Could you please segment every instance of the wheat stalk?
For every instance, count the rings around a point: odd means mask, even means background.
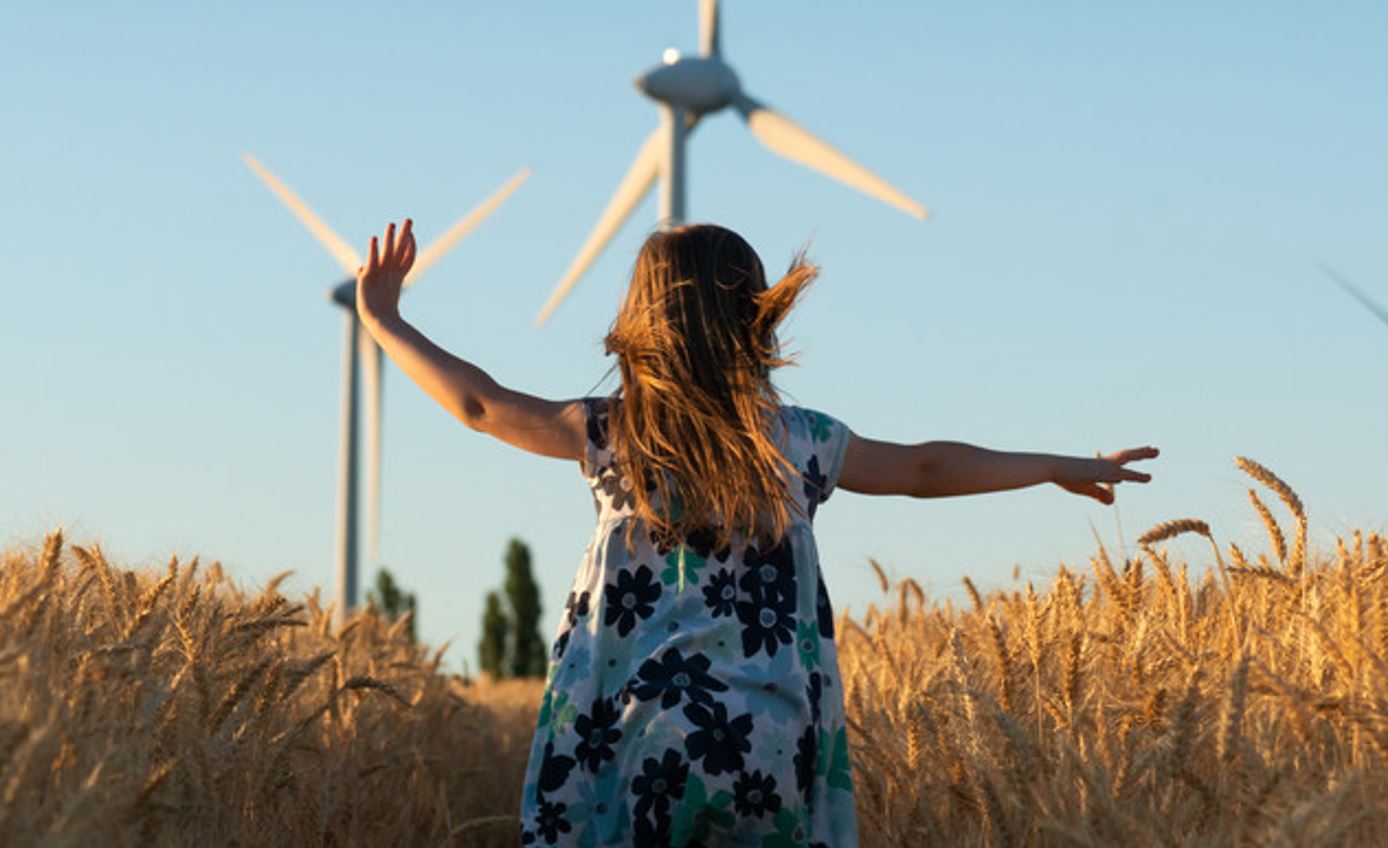
[[[1267,507],[1258,496],[1255,490],[1249,488],[1248,493],[1250,501],[1264,524],[1278,561],[1289,567],[1285,538],[1279,525]]]
[[[1158,524],[1139,537],[1138,541],[1140,545],[1149,546],[1175,537],[1187,533],[1196,533],[1210,539],[1212,536],[1208,523],[1202,520],[1187,518],[1168,521]]]
[[[1240,741],[1242,725],[1248,691],[1248,678],[1250,659],[1249,654],[1243,654],[1236,666],[1231,678],[1229,696],[1225,709],[1221,715],[1218,737],[1219,744],[1218,753],[1219,759],[1228,762],[1235,757]]]
[[[884,570],[875,558],[869,557],[868,562],[876,578],[882,593],[885,594],[890,591],[890,584]]]
[[[1299,575],[1305,565],[1307,528],[1307,516],[1300,498],[1292,488],[1271,471],[1257,462],[1245,457],[1236,457],[1235,461],[1238,467],[1248,475],[1276,493],[1295,518],[1297,525],[1297,531],[1290,557],[1287,561],[1288,568],[1295,575]],[[1261,507],[1260,514],[1266,514],[1266,507]]]

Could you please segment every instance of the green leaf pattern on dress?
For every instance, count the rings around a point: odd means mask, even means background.
[[[698,585],[700,581],[700,571],[706,567],[707,560],[682,544],[667,554],[664,559],[666,567],[661,574],[661,580],[664,585],[675,585],[677,592],[683,592],[686,584]]]

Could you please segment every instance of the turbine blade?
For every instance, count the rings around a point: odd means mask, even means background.
[[[778,154],[844,183],[883,202],[923,219],[928,215],[925,208],[872,173],[792,121],[752,98],[740,93],[734,102],[754,136],[766,147]]]
[[[1374,300],[1365,292],[1357,287],[1341,274],[1325,263],[1320,263],[1319,267],[1328,277],[1359,302],[1383,322],[1388,325],[1388,309]]]
[[[361,337],[361,361],[363,368],[363,394],[366,406],[365,413],[365,444],[367,455],[367,561],[374,566],[379,565],[381,482],[383,365],[383,351],[368,333],[362,332]]]
[[[408,287],[500,206],[523,184],[528,180],[532,173],[529,168],[523,168],[498,189],[455,223],[444,233],[422,250],[404,282],[404,286]]]
[[[536,318],[536,325],[544,324],[624,223],[651,187],[660,172],[665,133],[659,128],[646,139],[612,198],[577,255]]]
[[[699,31],[701,56],[707,57],[720,55],[720,22],[718,4],[718,0],[699,0]]]
[[[248,153],[243,155],[244,162],[268,187],[333,256],[350,277],[355,277],[357,270],[363,263],[356,251],[324,222],[290,189],[274,174]]]

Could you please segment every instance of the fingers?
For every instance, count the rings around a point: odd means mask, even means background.
[[[1108,456],[1099,455],[1092,459],[1084,460],[1076,458],[1068,465],[1059,482],[1062,487],[1073,493],[1091,498],[1106,506],[1115,503],[1115,485],[1125,482],[1148,483],[1152,478],[1150,474],[1125,467],[1124,463],[1157,457],[1157,448],[1146,446],[1117,452]]]
[[[406,218],[400,236],[401,252],[399,264],[402,271],[407,272],[412,266],[416,256],[416,243],[412,230],[412,219]]]
[[[1150,482],[1152,478],[1150,474],[1138,471],[1125,467],[1127,463],[1156,458],[1159,454],[1159,450],[1151,445],[1138,448],[1132,448],[1116,452],[1101,459],[1109,466],[1101,478],[1105,483],[1134,482],[1145,483]]]
[[[1111,488],[1098,484],[1092,484],[1082,488],[1080,493],[1096,500],[1105,505],[1111,505],[1114,501],[1115,497]]]
[[[417,248],[412,229],[412,220],[406,218],[398,233],[394,222],[388,223],[383,238],[373,236],[371,240],[368,261],[358,272],[358,277],[388,267],[407,272],[414,262]]]
[[[1117,452],[1105,458],[1123,465],[1129,462],[1151,459],[1155,458],[1159,456],[1159,449],[1149,446],[1145,446],[1140,448],[1132,448]]]
[[[1132,482],[1147,483],[1152,479],[1150,474],[1127,468],[1112,460],[1105,459],[1097,461],[1101,464],[1093,476],[1093,480],[1098,483],[1111,485],[1123,482]]]
[[[1092,481],[1066,484],[1062,486],[1070,493],[1087,497],[1106,505],[1114,504],[1115,496],[1112,486]]]

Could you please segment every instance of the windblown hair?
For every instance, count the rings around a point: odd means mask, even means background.
[[[774,442],[781,401],[769,377],[775,368],[791,363],[781,350],[775,330],[819,271],[798,254],[784,278],[768,289],[761,261],[745,239],[722,227],[702,223],[674,228],[651,235],[640,251],[626,298],[605,340],[606,351],[616,355],[623,385],[609,417],[609,435],[618,469],[631,480],[635,514],[659,540],[672,545],[697,532],[710,532],[718,549],[729,544],[736,533],[765,542],[783,539],[797,508],[785,482],[795,470]]]

